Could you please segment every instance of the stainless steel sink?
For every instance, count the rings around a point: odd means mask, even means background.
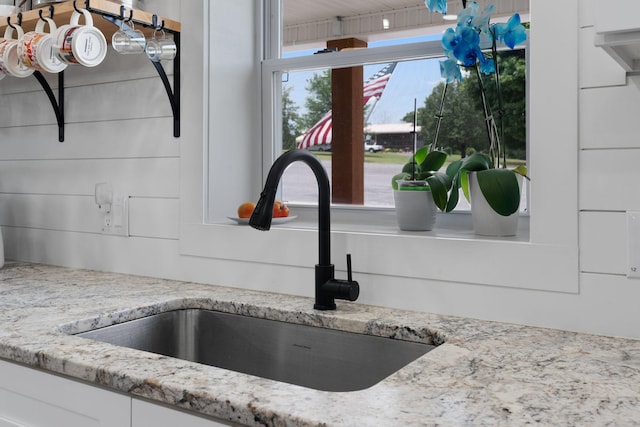
[[[418,343],[262,319],[199,309],[188,309],[167,312],[78,334],[82,337],[204,364],[315,389],[330,391],[354,391],[370,387],[431,350],[435,346]]]

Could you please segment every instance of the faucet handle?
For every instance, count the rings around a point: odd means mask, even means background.
[[[351,259],[351,254],[347,254],[347,270],[348,280],[334,278],[334,265],[325,266],[321,265],[315,265],[316,283],[322,284],[316,287],[316,302],[313,308],[321,310],[336,310],[335,299],[353,301],[357,300],[359,293],[359,286],[358,282],[353,280],[352,276]]]

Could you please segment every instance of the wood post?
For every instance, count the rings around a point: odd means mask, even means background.
[[[333,69],[331,74],[332,80],[332,202],[339,204],[364,204],[364,130],[363,81],[363,66]],[[347,48],[367,48],[367,42],[353,38],[336,40],[329,40],[326,47],[341,50]]]

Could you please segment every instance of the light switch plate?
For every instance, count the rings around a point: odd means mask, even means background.
[[[626,215],[627,219],[627,278],[640,278],[640,212],[636,211],[627,211]]]

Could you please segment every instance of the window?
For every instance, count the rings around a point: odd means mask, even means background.
[[[301,2],[283,2],[285,23],[283,47],[278,43],[277,34],[272,39],[277,46],[270,51],[282,51],[281,57],[266,60],[262,68],[265,98],[273,97],[275,112],[266,112],[264,137],[267,144],[265,164],[269,163],[283,151],[299,146],[316,152],[325,166],[330,177],[333,162],[331,125],[324,114],[331,111],[331,69],[362,65],[365,88],[374,77],[389,69],[389,78],[382,90],[373,97],[365,97],[363,147],[364,157],[364,205],[368,207],[394,207],[390,181],[408,160],[414,144],[412,136],[414,104],[417,109],[418,147],[432,142],[436,124],[434,119],[443,85],[440,75],[440,63],[442,52],[439,35],[397,38],[410,30],[400,28],[388,34],[376,34],[369,48],[353,52],[312,54],[314,49],[300,50],[291,38],[293,33],[311,37],[300,28],[310,24],[286,25],[292,14],[300,22],[313,22],[316,11],[311,8],[299,8]],[[472,96],[458,95],[461,91],[449,90],[437,146],[450,153],[450,162],[473,151],[483,149],[487,144],[479,105],[474,105]],[[519,109],[511,108],[510,129],[518,129],[509,136],[513,163],[526,163],[526,85],[524,67],[517,68],[520,73],[519,87],[512,91],[503,91],[513,98]],[[293,165],[283,177],[281,197],[290,203],[313,204],[316,196],[313,190],[313,176],[304,165]],[[525,64],[525,49],[500,53],[510,59],[501,63],[511,64],[515,61]],[[522,194],[521,211],[528,212],[528,181]],[[462,196],[457,210],[469,210],[469,205]],[[476,80],[465,76],[465,83],[459,87],[467,87]],[[324,40],[320,38],[316,42],[317,51],[322,51]],[[350,20],[362,20],[364,10]],[[422,4],[414,13],[425,12],[426,8]],[[397,0],[399,9],[405,2]],[[461,105],[467,109],[460,115]],[[473,125],[468,125],[468,120],[475,120]],[[308,10],[309,16],[305,17],[304,10]],[[511,69],[502,72],[508,75]]]

